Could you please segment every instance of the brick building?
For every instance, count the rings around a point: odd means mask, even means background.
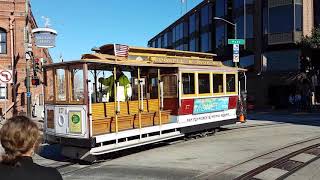
[[[0,86],[0,114],[4,115],[6,111],[9,118],[13,114],[25,114],[27,111],[27,97],[25,81],[27,76],[26,71],[27,64],[25,55],[26,47],[25,39],[28,39],[34,42],[34,38],[31,34],[31,30],[38,27],[34,17],[32,13],[30,3],[25,0],[0,0],[0,69],[13,70],[13,83],[7,85],[7,89],[2,83]],[[31,93],[32,105],[37,104],[37,108],[43,100],[42,85],[36,87],[31,85],[30,89]],[[39,59],[43,58],[48,63],[52,62],[48,49],[36,48],[32,42],[32,51],[35,58]],[[33,63],[31,59],[28,63],[30,67],[30,77],[34,76],[32,65]],[[41,77],[41,72],[38,72],[36,76]],[[41,115],[39,110],[37,116]]]

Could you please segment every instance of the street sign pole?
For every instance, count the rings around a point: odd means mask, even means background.
[[[14,82],[13,79],[13,70],[1,69],[0,70],[0,83],[1,85],[5,85],[4,88],[5,88],[4,103],[4,120],[8,119],[7,118],[7,101],[8,101],[7,97],[7,93],[8,83],[10,83],[10,84]]]
[[[235,34],[235,39],[228,39],[228,44],[232,44],[233,46],[233,62],[235,63],[235,67],[238,67],[239,59],[240,57],[239,52],[240,48],[239,47],[240,45],[244,45],[245,44],[245,40],[243,39],[236,39],[237,36]],[[236,33],[236,30],[235,31]]]
[[[27,60],[26,65],[27,63],[26,74],[26,80],[27,96],[27,117],[31,118],[31,103],[30,88],[30,74],[29,61],[31,60]]]
[[[234,31],[235,35],[234,36],[236,40],[237,38],[237,24],[235,23],[234,27]],[[235,63],[235,67],[238,67],[238,63],[237,62],[233,62]],[[239,53],[238,52],[238,54],[239,54]]]
[[[5,102],[4,107],[5,111],[4,118],[6,122],[7,116],[7,83],[5,83]]]
[[[28,20],[26,20],[25,27],[25,36],[26,56],[29,56],[29,58],[26,57],[26,88],[27,94],[30,94],[30,65],[29,61],[31,60],[33,55],[32,52],[32,46],[30,43],[30,37],[28,34]],[[27,117],[31,118],[31,97],[27,96]],[[29,0],[26,0],[25,3],[25,17],[28,17],[29,11]]]

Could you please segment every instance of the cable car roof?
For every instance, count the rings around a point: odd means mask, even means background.
[[[89,54],[84,54],[80,60],[70,61],[63,62],[50,64],[45,66],[46,67],[67,65],[81,63],[91,63],[116,65],[131,66],[158,67],[173,67],[187,69],[203,69],[212,70],[219,69],[229,71],[246,71],[246,69],[231,67],[223,65],[221,61],[214,61],[215,54],[196,52],[183,51],[167,49],[155,48],[151,48],[129,47],[128,57],[118,57],[114,55],[114,44],[108,44],[96,49],[92,49],[96,52],[95,53]]]

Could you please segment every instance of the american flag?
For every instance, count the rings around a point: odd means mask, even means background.
[[[115,56],[122,57],[128,57],[129,46],[125,45],[118,44],[114,44],[114,52]]]

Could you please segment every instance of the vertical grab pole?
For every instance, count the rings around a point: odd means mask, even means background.
[[[142,138],[141,129],[142,128],[141,121],[141,89],[140,82],[141,84],[140,79],[140,67],[138,67],[138,107],[139,105],[138,109],[139,107],[138,115],[139,125],[140,135],[140,139]]]
[[[115,120],[116,130],[115,128],[116,133],[117,135],[118,133],[118,116],[117,101],[118,97],[117,99],[117,85],[116,78],[117,80],[116,73],[116,66],[114,66],[113,74],[114,80],[113,84],[114,90],[114,108]],[[118,143],[118,137],[116,134],[116,144]]]
[[[145,111],[144,110],[144,99],[143,101],[144,97],[143,84],[143,82],[142,81],[138,82],[140,83],[139,86],[140,84],[141,94],[141,112]]]
[[[244,87],[245,89],[244,88],[246,94],[247,92],[247,77],[245,72],[243,72],[244,74],[245,79],[244,80]]]
[[[161,87],[161,81],[160,70],[158,67],[158,108],[159,118],[160,132],[160,136],[162,133],[161,129],[162,125],[162,117],[161,113],[162,109],[162,102]]]
[[[95,83],[94,91],[95,95],[94,99],[96,103],[98,98],[96,97],[98,97],[97,90],[97,79],[98,81],[97,76],[97,71],[98,70],[94,69],[94,85]]]
[[[182,77],[181,73],[179,71],[178,78],[178,84],[177,91],[178,89],[178,94],[179,108],[181,107],[181,102],[182,100],[181,99],[183,90]]]
[[[117,99],[117,111],[119,114],[121,110],[120,109],[120,97],[118,95],[118,91],[117,93],[117,97],[116,95]],[[115,83],[117,84],[117,91],[119,89],[120,83],[119,82]]]

